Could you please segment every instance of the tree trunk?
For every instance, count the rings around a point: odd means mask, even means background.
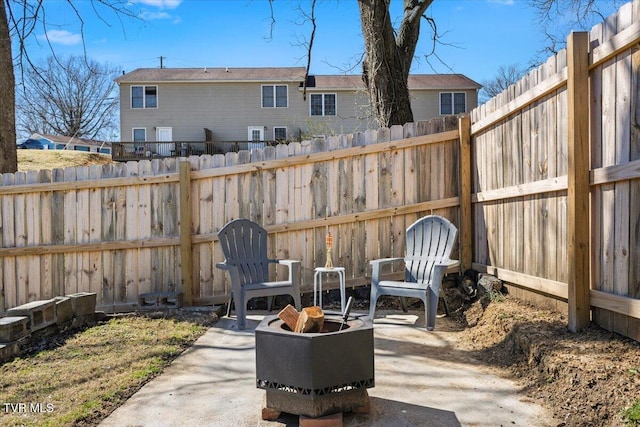
[[[1,100],[0,105],[0,173],[12,173],[17,171],[16,133],[15,132],[15,80],[11,47],[11,42],[4,0],[0,9],[0,96]]]
[[[397,36],[392,25],[389,10],[390,0],[358,0],[359,4],[363,36],[365,43],[365,57],[363,63],[363,79],[367,87],[370,103],[374,110],[380,126],[402,125],[413,121],[408,85],[408,76],[418,39],[420,27],[420,21],[425,10],[431,4],[432,0],[404,0],[404,15]]]

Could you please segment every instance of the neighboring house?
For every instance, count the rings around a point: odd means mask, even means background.
[[[122,142],[195,141],[235,142],[242,141],[288,141],[306,139],[310,137],[354,132],[376,127],[361,76],[345,75],[317,75],[307,77],[306,100],[303,88],[305,69],[301,67],[287,68],[245,68],[137,69],[116,79],[120,89],[120,129]],[[415,121],[470,111],[477,106],[479,84],[461,74],[442,75],[410,75],[409,85]]]
[[[88,139],[64,136],[52,135],[33,133],[23,144],[27,146],[24,148],[32,148],[66,150],[70,150],[90,152],[96,152],[104,154],[111,154],[111,143],[96,141]]]

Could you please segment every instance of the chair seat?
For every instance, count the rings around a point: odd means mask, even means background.
[[[243,285],[245,290],[251,290],[268,288],[273,289],[281,287],[290,287],[292,282],[284,281],[275,281],[273,282],[263,282],[259,283],[247,284]]]
[[[382,281],[377,285],[380,287],[393,288],[398,289],[421,290],[426,291],[429,285],[422,283],[418,283],[398,281]]]

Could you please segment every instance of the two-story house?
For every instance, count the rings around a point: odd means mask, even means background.
[[[136,142],[180,141],[187,142],[212,141],[219,143],[258,141],[297,141],[315,136],[357,132],[376,127],[363,82],[360,76],[348,75],[317,75],[308,77],[305,91],[305,69],[301,67],[279,68],[200,68],[178,69],[169,68],[137,69],[116,79],[120,92],[120,118],[121,142]],[[479,84],[461,74],[442,74],[438,75],[410,75],[409,86],[415,120],[425,120],[441,115],[450,115],[469,111],[477,106]]]

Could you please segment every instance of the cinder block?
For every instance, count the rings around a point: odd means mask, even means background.
[[[74,317],[77,317],[91,315],[95,313],[96,305],[96,300],[97,294],[95,293],[82,292],[78,293],[67,295],[71,300]]]
[[[28,345],[30,338],[29,336],[26,336],[14,342],[0,344],[0,363],[6,362],[21,354]]]
[[[9,343],[17,340],[29,334],[28,326],[29,318],[25,316],[14,316],[10,317],[6,317],[0,318],[0,343]]]
[[[25,316],[29,319],[28,328],[32,332],[45,328],[56,323],[56,302],[53,300],[37,301],[32,302],[7,310],[7,314],[10,316]]]
[[[174,309],[182,307],[183,301],[183,294],[180,292],[151,292],[147,293],[143,293],[138,295],[138,309],[144,309],[154,310],[161,309]]]
[[[299,427],[343,427],[343,416],[342,411],[338,413],[316,418],[310,418],[300,414],[299,421]]]
[[[74,317],[73,310],[72,302],[71,298],[64,296],[54,297],[56,304],[57,323],[60,327],[71,323]]]

